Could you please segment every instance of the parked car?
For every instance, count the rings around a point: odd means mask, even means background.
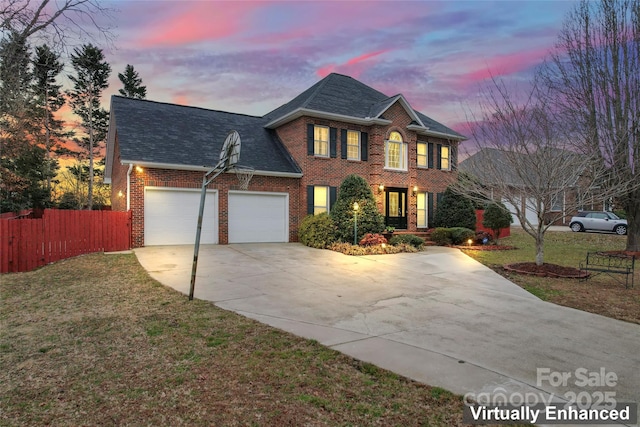
[[[573,232],[579,232],[588,230],[599,231],[605,231],[614,232],[619,235],[627,235],[627,220],[618,218],[618,216],[611,212],[595,211],[582,211],[572,218],[569,226]]]

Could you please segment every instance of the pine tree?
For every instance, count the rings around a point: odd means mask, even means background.
[[[64,121],[55,118],[54,113],[58,112],[65,103],[60,84],[57,84],[56,79],[63,69],[63,65],[59,60],[59,55],[54,52],[45,44],[36,48],[36,55],[33,62],[34,76],[34,82],[32,87],[35,97],[36,120],[40,123],[36,131],[36,141],[44,150],[44,176],[47,182],[46,187],[49,201],[51,197],[52,186],[51,188],[52,178],[56,176],[57,161],[53,159],[53,154],[59,149],[62,138],[69,138],[73,133],[64,130]]]
[[[138,72],[134,70],[133,65],[127,64],[124,73],[119,73],[118,76],[123,85],[123,89],[119,89],[119,93],[123,96],[130,98],[141,99],[146,99],[146,86],[142,86],[142,80],[139,76]]]
[[[482,225],[492,231],[497,245],[499,243],[500,231],[505,228],[508,228],[513,221],[512,216],[502,202],[490,202],[484,210]]]
[[[468,198],[455,192],[451,188],[447,188],[444,193],[442,198],[437,205],[434,217],[434,225],[437,227],[443,227],[447,228],[456,227],[462,227],[475,230],[476,224],[476,220],[475,211],[471,202]]]
[[[89,44],[83,45],[81,49],[76,48],[71,56],[72,64],[77,75],[68,75],[74,86],[73,90],[67,92],[74,112],[82,119],[82,123],[86,136],[75,141],[88,153],[89,164],[87,205],[88,209],[92,209],[93,201],[94,154],[105,140],[108,127],[108,112],[100,106],[100,98],[104,89],[108,88],[108,79],[111,72],[111,66],[106,62],[102,50],[95,46]]]

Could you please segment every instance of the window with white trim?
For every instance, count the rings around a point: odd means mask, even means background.
[[[428,147],[427,143],[419,142],[417,144],[417,166],[420,167],[427,168],[428,166]]]
[[[324,212],[329,212],[329,187],[325,186],[314,186],[314,207],[313,211],[314,215],[317,215]]]
[[[356,131],[348,130],[347,133],[347,160],[360,160],[360,132]]]
[[[389,138],[385,143],[385,168],[406,171],[407,169],[407,144],[404,143],[402,137],[399,132],[394,131],[390,133]]]
[[[441,148],[440,157],[440,162],[441,170],[450,170],[450,147],[445,145],[444,144]]]
[[[319,126],[315,125],[314,128],[314,155],[324,157],[329,157],[329,127]]]
[[[427,223],[427,193],[422,192],[416,194],[417,200],[417,228],[427,228],[428,224]]]

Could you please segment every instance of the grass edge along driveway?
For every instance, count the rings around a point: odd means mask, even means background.
[[[185,296],[162,286],[148,276],[133,254],[119,255],[92,254],[62,261],[31,272],[0,275],[0,425],[354,425],[451,426],[462,425],[462,399],[442,389],[421,384],[333,351],[311,340],[302,339],[200,301],[189,302]]]

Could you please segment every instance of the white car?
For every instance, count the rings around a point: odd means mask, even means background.
[[[573,232],[578,232],[590,230],[595,231],[603,231],[614,232],[619,235],[627,235],[627,222],[625,219],[621,219],[616,215],[611,212],[595,211],[582,211],[572,218],[569,226]]]

